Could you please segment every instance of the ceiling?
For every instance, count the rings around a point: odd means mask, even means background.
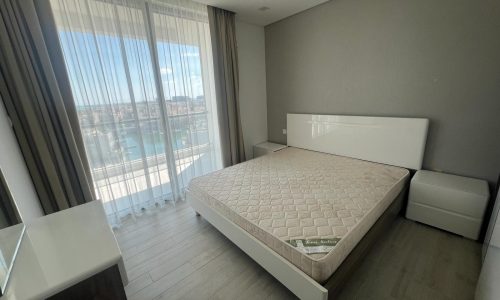
[[[196,1],[205,4],[225,9],[236,13],[237,20],[243,21],[249,23],[262,26],[268,25],[277,21],[330,0],[194,0]],[[263,7],[268,9],[261,10]]]

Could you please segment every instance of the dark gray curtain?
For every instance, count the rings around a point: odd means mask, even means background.
[[[222,155],[222,160],[225,167],[245,161],[244,145],[241,124],[239,102],[239,75],[236,38],[235,31],[235,13],[214,7],[208,6],[208,12],[214,62],[214,70],[221,143]]]
[[[13,128],[43,208],[47,214],[90,201],[94,199],[90,173],[84,150],[74,103],[53,19],[48,0],[1,0],[0,5],[0,94],[13,124]]]

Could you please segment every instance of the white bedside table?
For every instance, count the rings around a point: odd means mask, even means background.
[[[278,151],[287,147],[288,146],[280,144],[269,142],[264,142],[253,146],[253,152],[254,158]]]
[[[407,218],[458,234],[459,235],[476,240],[479,235],[483,217],[489,198],[489,191],[487,181],[441,173],[421,170],[416,172],[411,182],[408,205],[406,215]]]

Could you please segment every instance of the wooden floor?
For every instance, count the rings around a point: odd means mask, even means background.
[[[130,282],[126,289],[128,299],[291,299],[295,296],[201,217],[196,217],[193,210],[185,203],[181,203],[174,207],[165,207],[156,213],[125,222],[121,228],[115,231],[118,242],[125,258],[125,263]],[[480,245],[470,240],[401,218],[399,218],[384,238],[378,242],[343,289],[338,299],[473,299],[474,291],[480,268]]]

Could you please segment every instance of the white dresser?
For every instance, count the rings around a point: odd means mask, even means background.
[[[263,142],[253,146],[253,154],[254,158],[268,154],[274,152],[281,150],[287,147],[288,146],[280,144],[269,142]]]
[[[421,170],[416,172],[411,182],[408,205],[406,215],[407,218],[417,221],[473,239],[478,239],[484,214],[489,198],[489,190],[487,181],[435,172]]]
[[[113,233],[107,221],[103,206],[100,201],[94,201],[45,216],[37,219],[26,225],[26,231],[20,246],[16,260],[12,270],[5,294],[0,300],[41,299],[93,299],[126,299],[124,288],[128,281],[121,253]]]

